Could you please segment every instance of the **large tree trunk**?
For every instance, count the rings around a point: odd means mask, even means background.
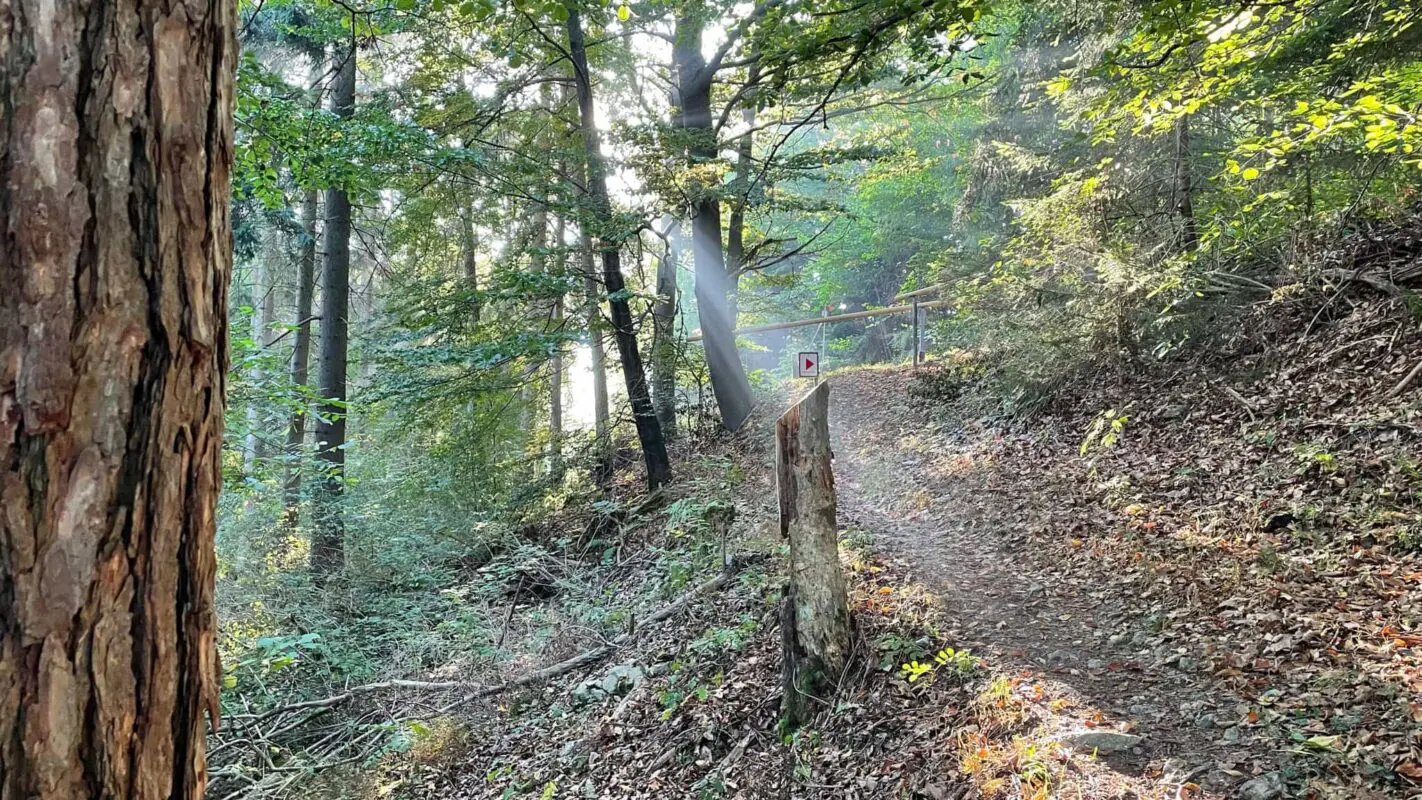
[[[303,228],[298,268],[298,286],[295,316],[296,331],[291,364],[290,379],[293,386],[299,390],[304,389],[308,383],[311,345],[311,319],[314,300],[315,266],[317,255],[317,229],[320,210],[317,190],[307,190],[303,195],[301,211]],[[286,524],[296,524],[301,499],[303,451],[304,447],[306,414],[304,409],[293,412],[288,426],[286,442],[286,460],[283,499]]]
[[[644,368],[640,356],[620,263],[621,234],[616,230],[606,184],[605,167],[600,150],[600,139],[595,120],[592,89],[580,16],[576,6],[569,6],[567,30],[579,101],[581,130],[588,161],[588,191],[600,229],[597,243],[602,254],[603,280],[608,296],[609,309],[635,425],[643,454],[649,488],[654,489],[670,481],[671,471],[663,434],[652,405]]]
[[[315,485],[315,523],[311,552],[311,566],[319,578],[341,571],[344,565],[345,521],[341,504],[343,491],[346,420],[351,206],[347,192],[340,187],[326,190],[325,203],[324,260],[321,282],[321,314],[318,389],[323,402],[316,426],[317,457],[324,462],[323,473]],[[338,68],[332,89],[332,111],[338,118],[349,118],[354,112],[357,54],[353,46],[337,55]]]
[[[712,187],[701,187],[692,200],[692,241],[696,283],[695,291],[708,367],[723,426],[730,430],[737,430],[750,415],[754,402],[749,383],[736,346],[733,321],[730,315],[728,279],[722,246],[719,198]],[[677,69],[678,105],[677,125],[691,134],[688,157],[693,165],[713,161],[717,154],[711,109],[711,90],[713,78],[701,53],[702,22],[693,9],[678,18],[673,57]]]
[[[669,440],[676,437],[675,397],[676,389],[675,375],[677,351],[675,337],[675,327],[677,307],[677,270],[681,241],[679,224],[668,216],[666,230],[667,244],[665,253],[658,261],[656,276],[656,299],[653,309],[652,392],[655,411],[665,434]]]
[[[204,709],[217,725],[218,671],[213,607],[215,506],[221,483],[221,441],[228,348],[227,298],[232,247],[228,205],[232,146],[235,5],[226,1],[163,5],[120,0],[9,0],[0,11],[0,275],[0,581],[0,798],[47,800],[82,798],[200,798],[206,782]]]

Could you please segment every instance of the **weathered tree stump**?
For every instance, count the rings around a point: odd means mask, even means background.
[[[777,480],[780,532],[790,543],[790,579],[782,625],[793,622],[793,635],[785,631],[786,684],[785,715],[793,726],[806,717],[805,699],[813,694],[816,687],[835,681],[847,665],[851,647],[851,625],[846,584],[839,561],[835,492],[828,427],[829,385],[822,382],[777,420]]]

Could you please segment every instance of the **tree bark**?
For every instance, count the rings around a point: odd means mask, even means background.
[[[594,248],[585,224],[581,225],[579,259],[584,282],[586,308],[585,313],[587,326],[594,399],[594,425],[595,437],[594,456],[596,463],[594,471],[599,486],[605,486],[611,477],[611,450],[610,407],[607,379],[603,321],[600,306],[600,287],[594,262]]]
[[[733,188],[733,197],[727,232],[728,316],[733,329],[738,326],[739,282],[747,269],[744,238],[745,230],[745,212],[748,205],[751,186],[750,174],[754,168],[753,159],[754,128],[756,112],[753,92],[749,92],[743,100],[742,121],[747,130],[738,138],[737,150],[736,175]],[[759,65],[751,65],[748,80],[752,84],[758,81]]]
[[[777,480],[780,532],[789,541],[791,595],[794,599],[795,650],[787,655],[796,664],[796,692],[810,693],[816,685],[835,681],[848,662],[851,645],[851,625],[846,586],[838,555],[837,509],[828,426],[829,383],[820,383],[776,422]],[[793,720],[804,709],[795,696],[785,698]]]
[[[318,458],[324,462],[322,474],[315,484],[315,523],[311,551],[311,567],[319,579],[340,572],[344,565],[345,520],[341,506],[343,492],[346,421],[351,206],[348,194],[342,187],[326,189],[325,203],[324,260],[321,281],[321,315],[318,374],[318,390],[322,399],[315,432]],[[351,46],[338,55],[338,67],[332,90],[332,111],[340,119],[350,118],[354,113],[357,51]]]
[[[1177,118],[1175,125],[1175,174],[1174,187],[1176,212],[1181,225],[1180,240],[1182,252],[1193,252],[1198,246],[1199,238],[1198,229],[1193,210],[1193,185],[1190,158],[1190,140],[1189,119],[1187,115],[1183,114]]]
[[[559,476],[563,474],[562,444],[563,438],[563,412],[562,399],[564,362],[561,342],[550,358],[548,395],[549,399],[549,452],[548,456],[550,475]],[[555,216],[553,242],[556,258],[552,263],[556,265],[555,272],[560,279],[566,275],[566,263],[564,254],[565,222],[562,216]],[[564,297],[560,294],[554,298],[550,316],[550,327],[557,335],[562,333],[564,313]]]
[[[670,481],[671,471],[663,434],[652,405],[644,368],[640,356],[620,263],[620,234],[614,228],[611,205],[606,185],[605,168],[600,150],[600,139],[595,120],[592,88],[580,15],[576,7],[571,5],[566,25],[580,111],[580,124],[588,161],[588,189],[597,221],[601,228],[597,243],[602,255],[603,281],[608,294],[609,309],[635,425],[643,454],[649,488],[654,489]]]
[[[481,306],[478,295],[479,285],[477,266],[477,255],[478,243],[473,220],[473,208],[467,208],[462,216],[461,225],[462,272],[466,290],[470,293],[470,322],[472,328],[477,328],[481,320]]]
[[[269,231],[263,237],[264,245],[248,271],[248,304],[252,310],[250,314],[251,342],[262,356],[268,340],[267,300],[271,295],[267,274],[269,270],[267,259],[271,253],[270,241],[271,235]],[[264,404],[254,398],[248,405],[246,417],[247,429],[243,451],[243,472],[250,476],[256,473],[259,461],[266,455],[263,451],[261,434],[265,418]],[[247,373],[247,379],[254,388],[260,388],[264,382],[264,372],[257,359],[253,361]]]
[[[523,438],[524,455],[529,457],[535,438],[535,417],[534,412],[538,394],[535,390],[540,366],[534,361],[525,365],[522,371],[519,411],[519,431]],[[546,254],[548,242],[548,218],[546,202],[541,199],[535,204],[531,217],[530,258],[532,272],[545,273],[547,266]],[[531,316],[535,319],[541,316],[545,305],[536,299],[531,305]]]
[[[308,190],[303,193],[302,208],[302,242],[298,265],[298,286],[295,316],[296,331],[291,362],[290,381],[297,390],[304,390],[309,380],[312,312],[314,303],[315,269],[317,254],[317,229],[320,210],[317,190]],[[302,457],[305,441],[306,412],[302,409],[293,412],[288,427],[286,441],[286,463],[283,490],[283,502],[286,524],[294,525],[298,518],[302,487]]]
[[[712,188],[702,186],[691,201],[693,254],[696,283],[695,292],[709,371],[723,426],[729,430],[737,430],[751,414],[754,402],[749,383],[737,349],[729,304],[729,287],[721,236],[720,201]],[[676,124],[689,134],[688,159],[692,166],[714,162],[717,152],[711,109],[711,92],[713,77],[701,52],[702,21],[694,8],[677,18],[673,58],[677,71],[678,109]]]
[[[0,547],[0,798],[48,800],[79,798],[200,798],[206,783],[204,709],[217,725],[219,681],[213,608],[215,504],[221,484],[221,446],[225,381],[229,358],[227,296],[231,272],[230,190],[236,4],[215,1],[163,6],[126,0],[9,0],[0,11],[0,252]]]
[[[655,411],[666,437],[670,440],[676,437],[675,397],[676,387],[675,377],[676,357],[675,327],[677,304],[677,266],[680,244],[679,224],[668,216],[666,229],[667,245],[665,253],[658,261],[656,276],[656,300],[653,307],[652,394]]]

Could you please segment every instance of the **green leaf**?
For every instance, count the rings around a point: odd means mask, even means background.
[[[1260,176],[1260,170],[1256,168],[1248,168],[1243,170],[1242,177],[1245,181],[1252,181],[1256,179]]]
[[[617,16],[619,21],[626,22],[630,19],[631,11],[629,7],[625,4],[622,4],[617,10]]]

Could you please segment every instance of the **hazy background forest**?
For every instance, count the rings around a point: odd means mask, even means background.
[[[1403,363],[1422,307],[1408,286],[1421,275],[1422,9],[1404,0],[994,2],[990,0],[242,0],[233,207],[232,365],[217,546],[224,710],[232,725],[211,744],[214,796],[413,796],[439,784],[410,764],[473,781],[456,796],[625,796],[491,757],[459,760],[487,734],[471,733],[469,716],[522,730],[522,708],[564,708],[550,693],[465,703],[460,687],[515,679],[630,631],[634,620],[722,569],[727,504],[740,512],[732,537],[759,565],[738,579],[750,601],[679,644],[661,643],[667,673],[652,704],[676,720],[677,709],[722,690],[732,660],[772,629],[776,547],[753,498],[764,498],[763,417],[774,418],[795,352],[821,349],[830,368],[902,365],[912,359],[912,317],[903,314],[734,336],[755,325],[894,306],[903,293],[935,286],[923,318],[928,365],[907,386],[926,425],[1023,431],[1068,406],[1080,416],[1062,429],[1082,459],[1128,437],[1141,411],[1091,387],[1187,385],[1150,408],[1172,420],[1217,400],[1242,425],[1268,415],[1213,373],[1263,354],[1312,363],[1309,342],[1345,324]],[[1422,778],[1415,740],[1399,750],[1285,770],[1290,788],[1320,796],[1410,796]],[[980,795],[929,784],[855,784],[860,796],[1053,796],[1065,761],[1022,752],[994,766],[960,766]],[[1415,408],[1387,417],[1402,435],[1376,444],[1391,481],[1387,541],[1406,574],[1422,539],[1412,479]],[[1327,484],[1335,449],[1249,438]],[[659,748],[631,761],[653,771],[682,763],[726,766],[739,738],[656,766]],[[877,638],[889,676],[939,646]],[[1368,379],[1403,403],[1415,375],[1389,361]],[[1324,727],[1289,745],[1330,755],[1349,733]],[[1385,620],[1413,648],[1415,584],[1398,601],[1413,603]],[[660,796],[735,796],[720,777]],[[837,415],[893,406],[900,395],[835,407]],[[1256,509],[1270,533],[1304,522]],[[812,796],[818,783],[790,766],[787,780]],[[1203,464],[1234,445],[1201,445]]]

